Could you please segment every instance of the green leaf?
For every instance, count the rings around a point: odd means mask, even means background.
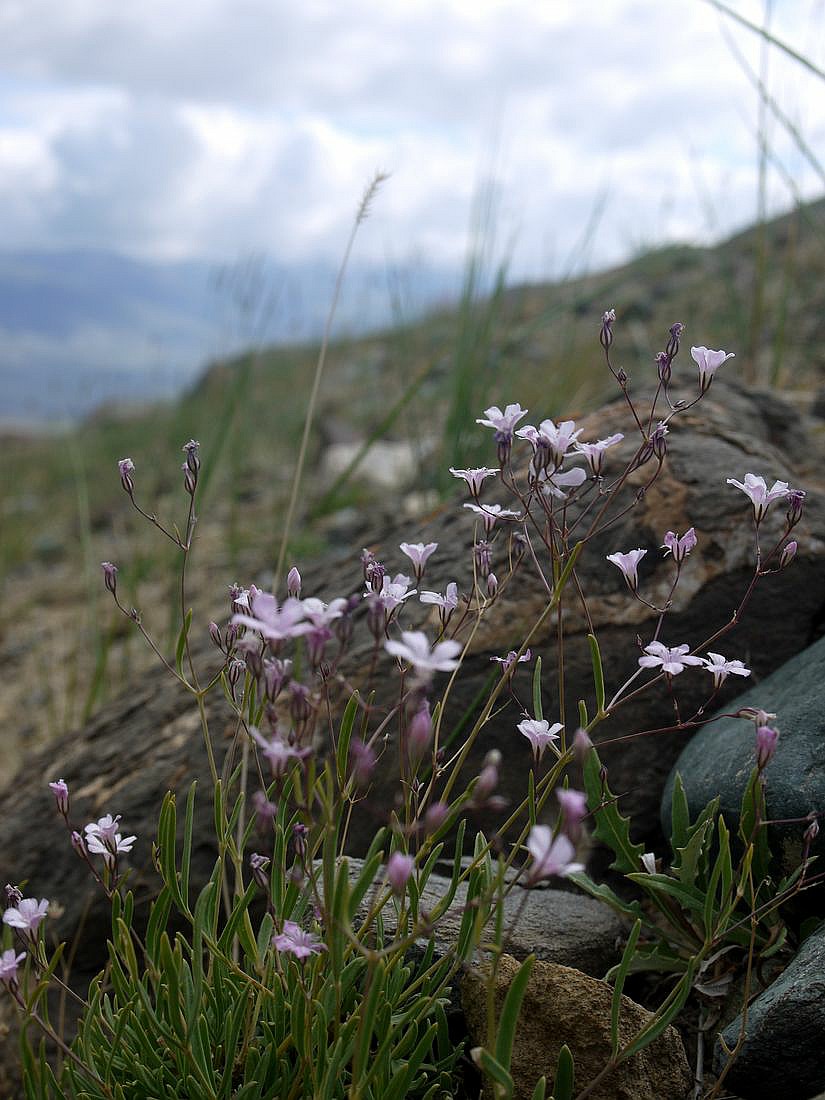
[[[542,661],[541,656],[537,656],[535,664],[532,685],[533,702],[534,718],[539,721],[543,720],[543,716],[541,686],[541,673]]]
[[[573,1100],[574,1090],[574,1061],[568,1045],[563,1044],[559,1052],[553,1089],[553,1100]]]
[[[359,1029],[355,1044],[353,1063],[353,1085],[362,1087],[364,1074],[369,1070],[369,1052],[379,1006],[383,997],[386,971],[383,961],[379,959],[369,972],[367,993],[361,1002]]]
[[[354,691],[351,695],[345,708],[340,727],[336,752],[337,775],[339,787],[343,790],[346,784],[349,759],[349,750],[359,699],[358,691]]]
[[[596,701],[596,712],[598,716],[604,715],[605,697],[605,692],[603,668],[599,646],[596,637],[592,634],[588,634],[587,636],[590,647],[593,672]]]
[[[616,870],[627,873],[636,871],[640,868],[644,846],[630,841],[629,819],[620,814],[615,798],[605,782],[603,787],[601,776],[601,762],[595,747],[586,752],[583,768],[584,784],[594,824],[594,834],[612,850],[616,858],[611,866]]]
[[[664,893],[677,899],[686,911],[699,914],[703,912],[705,897],[704,893],[696,888],[687,886],[671,876],[659,873],[653,874],[640,872],[627,874],[627,878],[639,884],[652,893]]]
[[[626,1061],[658,1038],[676,1017],[684,1006],[691,991],[697,963],[697,959],[692,959],[688,962],[686,971],[675,988],[653,1016],[650,1022],[628,1045],[620,1054],[620,1062]]]
[[[588,714],[585,700],[580,699],[578,703],[579,721],[579,725],[582,729],[586,729],[589,724]]]
[[[545,1100],[546,1094],[546,1077],[542,1075],[537,1082],[532,1095],[531,1100]]]
[[[197,779],[191,783],[188,793],[185,814],[181,863],[181,888],[182,894],[188,905],[191,852],[192,848],[193,828],[194,801],[197,784]]]
[[[477,1048],[474,1052],[479,1068],[498,1085],[504,1090],[503,1096],[508,1100],[512,1097],[514,1088],[513,1079],[508,1070],[503,1067],[485,1048]]]
[[[644,919],[640,904],[636,901],[628,902],[621,898],[606,884],[597,884],[584,872],[576,872],[567,876],[567,880],[573,882],[592,897],[604,902],[617,912],[633,919]]]
[[[535,959],[535,955],[528,955],[513,978],[507,991],[498,1025],[495,1054],[496,1060],[505,1070],[509,1071],[516,1028],[519,1014]]]
[[[684,847],[687,843],[690,820],[688,803],[680,773],[676,772],[671,801],[671,845],[674,858],[676,858],[678,850]]]
[[[193,612],[191,608],[186,613],[177,641],[175,659],[175,665],[178,676],[183,677],[182,671],[184,652],[185,654],[186,644],[191,625]]]
[[[622,995],[625,982],[631,966],[642,925],[641,920],[636,920],[631,931],[619,966],[616,975],[611,1004],[611,1044],[612,1054],[614,1059],[619,1050],[619,1029]]]

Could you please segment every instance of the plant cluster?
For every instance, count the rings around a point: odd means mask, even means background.
[[[764,806],[765,770],[778,742],[773,714],[741,713],[755,727],[754,762],[735,846],[714,802],[692,823],[680,783],[674,788],[672,858],[669,869],[633,841],[591,737],[598,726],[640,693],[664,689],[673,701],[673,730],[701,726],[727,677],[749,677],[746,665],[711,648],[739,621],[759,582],[793,561],[805,492],[751,473],[726,480],[749,500],[755,539],[754,572],[728,624],[696,643],[666,636],[673,595],[699,543],[695,530],[662,532],[662,548],[673,564],[671,591],[661,606],[647,600],[640,568],[647,550],[615,550],[606,560],[621,572],[630,596],[653,612],[655,627],[641,646],[634,675],[608,692],[597,637],[576,565],[597,539],[637,505],[666,465],[669,433],[680,415],[700,403],[729,354],[695,346],[696,392],[691,401],[675,399],[671,384],[684,326],[674,323],[656,360],[657,386],[645,410],[632,399],[626,372],[612,363],[614,312],[602,318],[599,343],[628,410],[628,432],[586,442],[573,420],[523,423],[528,413],[518,403],[489,407],[476,422],[493,433],[494,466],[450,471],[471,498],[461,508],[474,527],[471,554],[441,592],[424,588],[429,558],[452,550],[434,543],[401,543],[408,571],[396,572],[364,550],[359,589],[326,600],[306,594],[295,566],[273,592],[233,585],[227,621],[208,625],[219,666],[206,677],[193,657],[186,577],[194,540],[201,459],[197,441],[185,443],[182,479],[189,506],[184,526],[166,525],[140,502],[138,469],[129,457],[118,463],[122,487],[134,508],[180,551],[179,634],[174,656],[165,656],[138,610],[120,602],[115,564],[102,563],[106,588],[198,710],[210,771],[216,863],[206,884],[190,884],[195,788],[189,790],[181,824],[174,794],[164,797],[152,857],[161,882],[145,927],[136,921],[127,859],[140,838],[122,835],[119,815],[74,828],[67,782],[50,784],[73,849],[112,904],[108,965],[85,996],[77,1037],[69,1044],[49,1019],[47,992],[60,983],[60,949],[49,955],[43,930],[50,903],[8,888],[0,979],[24,1015],[24,1084],[29,1097],[369,1098],[454,1097],[464,1049],[449,1030],[446,1009],[451,988],[464,968],[485,957],[489,964],[489,1033],[471,1057],[501,1097],[513,1095],[510,1049],[533,957],[522,965],[498,1020],[493,1005],[494,970],[513,930],[504,921],[504,897],[564,875],[633,921],[622,963],[615,969],[610,1072],[656,1038],[693,994],[712,1002],[735,975],[782,945],[785,930],[777,907],[809,882],[807,855],[796,873],[777,885],[771,881]],[[457,719],[449,698],[482,621],[527,571],[537,577],[547,599],[518,650],[492,658],[497,676],[476,710]],[[502,753],[493,750],[468,782],[464,766],[482,730],[494,721],[505,738],[527,738],[533,759],[520,803],[507,806],[498,791]],[[567,727],[564,664],[565,607],[576,602],[589,622],[594,694],[578,702],[578,728]],[[628,973],[642,968],[672,974],[675,982],[645,1028],[623,1047],[619,1041],[621,995]],[[361,862],[344,857],[352,821],[369,802],[374,780],[395,769],[398,796]],[[628,900],[588,877],[579,858],[587,830],[611,847],[638,900]],[[235,735],[223,761],[218,760],[204,700],[221,691],[234,717]],[[558,655],[553,713],[545,716],[541,658],[530,649],[552,627]],[[564,1047],[551,1085],[556,1100],[588,1095],[595,1082],[575,1094],[573,1057]],[[449,886],[436,905],[424,907],[424,889],[451,847],[454,853]],[[466,813],[487,807],[507,816],[494,837],[468,834]],[[679,705],[679,675],[705,677],[707,697],[696,711]],[[458,906],[460,928],[451,946],[435,945],[439,924]],[[780,503],[786,510],[780,534],[766,542],[764,517]],[[360,629],[372,640],[367,661],[352,669],[353,642]],[[55,1064],[28,1037],[38,1026],[59,1051]],[[411,610],[417,602],[429,610],[428,631]],[[507,506],[490,499],[491,484],[509,495]],[[570,786],[582,768],[585,790]],[[818,825],[805,821],[810,842]]]

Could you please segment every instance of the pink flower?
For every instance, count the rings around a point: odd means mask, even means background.
[[[500,472],[495,469],[486,468],[458,469],[450,467],[450,471],[453,476],[457,478],[463,478],[466,482],[473,497],[477,499],[481,490],[483,481],[488,477],[495,476]]]
[[[780,555],[779,564],[779,569],[784,569],[791,563],[797,554],[798,544],[796,540],[790,540],[783,548]]]
[[[540,760],[547,746],[558,739],[559,732],[563,729],[563,724],[556,723],[551,726],[547,720],[526,719],[517,724],[517,729],[530,741],[536,761]]]
[[[84,829],[86,849],[89,853],[102,855],[105,863],[111,866],[120,852],[130,852],[137,837],[134,835],[124,838],[119,831],[120,814],[114,817],[108,814],[95,822],[87,824]]]
[[[607,560],[619,568],[622,573],[629,588],[634,592],[638,590],[638,576],[637,571],[639,562],[646,555],[647,550],[640,548],[623,553],[619,552],[607,556]]]
[[[674,562],[681,564],[690,552],[696,545],[698,541],[693,527],[690,527],[681,538],[671,531],[667,532],[664,537],[663,547],[666,553],[671,552]]]
[[[684,644],[671,648],[666,647],[662,643],[655,641],[644,647],[646,656],[640,657],[638,662],[641,668],[656,668],[660,667],[663,672],[671,676],[679,674],[688,666],[700,666],[705,664],[703,659],[689,655],[689,645]]]
[[[280,608],[275,596],[252,588],[247,595],[251,614],[236,613],[230,621],[234,624],[243,625],[257,632],[267,641],[280,641],[307,633],[313,626],[305,620],[305,614],[302,601],[289,597]],[[242,605],[241,600],[245,594],[241,593],[234,603]]]
[[[586,817],[588,812],[586,793],[570,788],[556,788],[556,795],[563,811],[567,822],[575,822],[579,823]]]
[[[585,455],[592,473],[596,477],[601,476],[604,464],[605,451],[623,440],[624,436],[622,433],[616,433],[603,440],[592,443],[575,443],[575,450]]]
[[[528,884],[532,885],[544,878],[555,876],[563,877],[583,870],[585,865],[572,861],[576,851],[569,838],[563,834],[559,834],[554,841],[551,828],[545,825],[534,825],[527,839],[527,847],[533,861],[528,878]]]
[[[292,760],[301,760],[311,754],[311,749],[307,748],[300,750],[285,742],[278,736],[268,740],[261,735],[257,728],[250,726],[249,731],[253,738],[262,750],[262,754],[269,760],[273,776],[280,777],[286,774]]]
[[[541,447],[546,448],[555,467],[560,466],[566,454],[571,448],[581,433],[582,429],[575,430],[575,422],[571,420],[561,422],[557,426],[551,418],[542,421],[537,429],[531,425],[526,426],[515,433],[520,437],[527,439],[533,446],[535,450]]]
[[[492,656],[490,660],[496,662],[501,663],[503,667],[502,671],[509,671],[516,663],[529,663],[532,656],[531,651],[528,647],[520,657],[515,650],[509,651],[506,657]]]
[[[414,857],[395,851],[390,857],[386,866],[387,880],[396,896],[403,895],[415,865]]]
[[[783,481],[775,481],[771,489],[768,490],[764,477],[746,473],[744,483],[731,478],[726,478],[727,484],[733,485],[741,490],[749,497],[753,506],[755,521],[758,524],[764,516],[769,506],[774,500],[783,499],[788,496],[789,490],[788,483]]]
[[[416,594],[417,589],[409,587],[411,583],[411,578],[403,574],[398,574],[391,579],[387,574],[383,577],[380,591],[376,593],[368,584],[366,596],[371,598],[388,612],[392,612],[407,599]]]
[[[541,472],[542,490],[545,495],[550,495],[563,500],[567,499],[567,490],[578,488],[587,478],[585,470],[579,467],[575,467],[567,471],[558,471],[551,473]]]
[[[44,898],[39,901],[33,898],[22,898],[15,907],[7,908],[3,914],[3,922],[10,926],[26,932],[33,938],[40,923],[45,919],[50,902]]]
[[[322,943],[311,933],[305,931],[296,923],[288,920],[284,922],[282,932],[273,936],[271,942],[277,951],[290,953],[300,960],[327,950],[326,946]]]
[[[479,505],[472,503],[468,503],[463,506],[481,516],[484,522],[485,533],[489,535],[492,531],[497,521],[506,520],[519,520],[522,518],[520,513],[503,507],[497,504],[483,505]]]
[[[338,597],[327,604],[318,598],[310,597],[301,601],[301,609],[306,620],[317,630],[328,628],[332,622],[342,616],[347,604],[347,599]]]
[[[484,411],[485,419],[477,418],[476,423],[493,428],[498,433],[506,437],[511,437],[516,423],[526,415],[528,410],[516,403],[507,405],[504,412],[497,406],[492,406]]]
[[[446,591],[444,595],[435,592],[427,591],[421,591],[419,598],[421,603],[435,605],[444,610],[452,611],[456,608],[458,601],[458,591],[456,582],[451,582],[446,586]]]
[[[735,357],[734,353],[727,353],[721,350],[715,351],[702,346],[691,348],[691,356],[698,366],[700,389],[702,393],[706,392],[712,383],[715,372],[728,359]]]
[[[17,971],[20,964],[26,956],[25,951],[17,955],[12,947],[2,952],[0,956],[0,980],[7,985],[16,985],[17,981]]]
[[[401,634],[401,642],[391,639],[385,643],[386,652],[412,665],[419,676],[428,677],[435,671],[449,672],[458,667],[457,657],[462,648],[461,644],[452,640],[444,641],[435,645],[432,649],[424,632],[406,631]]]
[[[416,577],[420,580],[421,575],[428,559],[437,548],[438,543],[434,542],[429,544],[417,543],[416,544],[404,543],[400,544],[400,549],[411,561],[415,569]]]
[[[714,688],[719,688],[729,674],[745,677],[751,675],[750,670],[746,668],[741,660],[734,660],[728,661],[720,654],[708,651],[708,659],[703,659],[703,663],[706,669],[714,675]]]

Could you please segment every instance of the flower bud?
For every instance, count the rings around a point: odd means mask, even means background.
[[[779,568],[784,569],[792,562],[796,555],[798,547],[796,540],[790,540],[783,548],[780,555]]]
[[[193,496],[195,492],[197,483],[197,478],[195,474],[193,474],[187,463],[183,463],[181,469],[184,475],[184,487],[186,492],[191,496]]]
[[[118,568],[109,561],[101,563],[104,575],[104,579],[105,587],[110,591],[113,596],[116,595],[117,579]]]
[[[670,383],[672,374],[670,359],[666,352],[659,352],[656,357],[657,371],[660,382],[666,386]]]
[[[81,834],[74,829],[71,834],[71,843],[74,850],[81,858],[86,859],[87,855],[85,843]]]
[[[443,802],[435,802],[427,810],[424,817],[424,829],[427,834],[431,834],[437,832],[448,818],[449,814],[449,806]]]
[[[192,438],[181,448],[186,455],[186,465],[192,476],[196,483],[200,467],[199,450],[200,443]]]
[[[603,313],[601,330],[599,339],[602,347],[607,352],[612,345],[613,339],[612,327],[615,322],[616,318],[615,310],[611,308]]]
[[[217,623],[213,621],[210,621],[209,626],[209,633],[212,640],[216,647],[223,651],[223,641],[220,629]]]
[[[305,722],[310,718],[312,711],[312,707],[310,701],[310,691],[306,686],[295,681],[291,681],[289,686],[290,700],[290,713],[294,722],[299,725]]]
[[[490,599],[495,598],[498,588],[498,581],[496,575],[492,572],[490,572],[487,577],[486,588],[487,586],[487,594]]]
[[[351,774],[357,787],[363,788],[369,784],[376,762],[375,752],[370,745],[362,741],[353,739],[350,744],[349,761]]]
[[[786,514],[786,518],[789,532],[799,522],[803,514],[804,504],[807,495],[805,491],[800,489],[794,489],[789,491],[786,499],[788,504],[788,508]]]
[[[774,754],[779,736],[778,732],[775,728],[765,725],[757,727],[756,736],[756,744],[757,766],[760,771],[764,769]]]
[[[485,580],[491,571],[492,555],[490,544],[485,540],[481,540],[473,546],[473,553],[476,569],[478,573]]]
[[[5,895],[8,907],[16,907],[23,899],[23,894],[17,887],[12,884],[5,884]]]
[[[132,476],[131,476],[135,469],[133,461],[129,458],[124,458],[118,461],[118,467],[123,488],[132,497],[134,490],[134,484]]]
[[[292,566],[287,575],[287,591],[289,596],[295,598],[300,597],[302,579],[297,567]]]
[[[59,813],[65,818],[69,810],[69,788],[62,778],[57,781],[48,783],[55,798],[56,806]]]
[[[415,864],[414,857],[395,851],[390,857],[386,866],[386,872],[387,880],[393,892],[399,897],[403,896],[408,882],[412,874]]]
[[[249,859],[249,863],[252,870],[253,878],[255,882],[261,890],[268,891],[269,887],[269,877],[267,870],[271,861],[268,857],[257,853],[252,853]]]
[[[424,700],[411,720],[408,729],[408,746],[411,762],[416,764],[425,756],[429,749],[432,741],[432,724],[428,700]]]
[[[235,687],[246,670],[246,663],[238,658],[233,658],[229,663],[227,667],[227,677],[231,687]]]
[[[302,823],[296,823],[293,827],[292,835],[293,847],[297,858],[303,863],[307,854],[307,839],[309,832],[308,827]]]

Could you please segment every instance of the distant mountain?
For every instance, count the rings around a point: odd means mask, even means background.
[[[284,265],[255,256],[227,266],[195,261],[160,264],[135,260],[106,251],[0,252],[0,422],[40,423],[75,420],[104,402],[151,400],[176,394],[206,364],[256,343],[279,344],[305,341],[320,336],[333,291],[336,269],[320,264]],[[383,268],[352,265],[337,314],[336,331],[356,335],[397,320],[398,305],[407,319],[456,297],[460,277],[454,272],[413,264],[398,275]]]

